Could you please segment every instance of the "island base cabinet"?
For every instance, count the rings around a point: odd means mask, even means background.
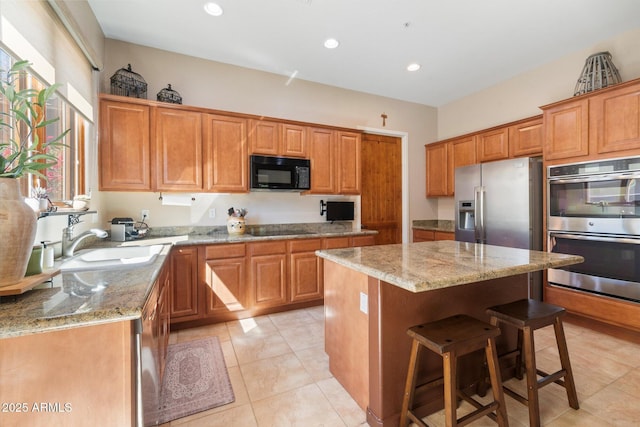
[[[329,367],[332,374],[367,413],[367,421],[370,426],[396,427],[399,421],[412,339],[405,333],[409,327],[458,314],[466,314],[488,322],[490,318],[484,313],[487,307],[527,297],[527,274],[414,293],[324,259],[325,313],[325,350],[329,357]],[[479,380],[482,369],[482,352],[464,360],[460,367],[462,387],[474,387]],[[442,360],[439,355],[422,352],[419,382],[442,376]],[[426,414],[443,408],[442,389],[435,388],[416,396],[415,404],[422,407]],[[515,349],[516,335],[514,330],[504,330],[498,341],[498,354]],[[508,370],[502,373],[507,379],[513,374]]]
[[[2,406],[0,410],[0,426],[6,427],[13,426],[47,427],[51,426],[82,427],[87,426],[118,427],[135,425],[134,384],[132,380],[134,370],[132,342],[133,338],[132,323],[127,321],[67,329],[0,340],[0,394]]]

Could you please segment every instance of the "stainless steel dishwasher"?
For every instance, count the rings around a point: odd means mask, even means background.
[[[136,377],[136,425],[140,427],[158,425],[161,391],[160,364],[158,326],[158,285],[154,287],[143,309],[141,319],[135,320]]]

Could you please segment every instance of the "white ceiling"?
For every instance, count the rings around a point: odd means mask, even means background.
[[[212,17],[203,12],[204,0],[88,0],[106,36],[110,38],[300,79],[432,106],[440,106],[561,57],[588,48],[596,43],[640,26],[640,0],[217,0],[224,10],[222,17]],[[324,49],[323,42],[330,37],[338,39],[341,45],[335,50]],[[423,65],[419,71],[411,73],[405,69],[412,61]],[[576,68],[576,80],[582,70]]]

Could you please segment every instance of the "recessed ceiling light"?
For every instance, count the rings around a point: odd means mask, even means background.
[[[329,38],[324,42],[324,46],[329,49],[333,49],[338,47],[339,45],[339,41],[333,38]]]
[[[206,2],[204,6],[204,10],[209,14],[213,16],[220,16],[224,13],[223,12],[222,8],[217,4],[212,2]]]
[[[416,71],[420,69],[421,68],[420,64],[414,63],[412,63],[408,65],[407,68],[408,71]]]

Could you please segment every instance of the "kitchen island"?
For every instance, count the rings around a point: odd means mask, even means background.
[[[367,411],[367,421],[370,426],[396,426],[398,422],[411,343],[406,331],[410,326],[443,318],[455,314],[463,313],[489,321],[484,310],[490,306],[528,297],[528,273],[554,267],[574,264],[584,261],[580,256],[567,255],[453,241],[437,241],[419,243],[376,246],[316,251],[317,255],[324,259],[325,311],[325,350],[329,356],[331,372],[362,408]],[[426,378],[434,378],[441,375],[439,356],[426,353],[423,362],[430,367],[419,374]],[[438,408],[441,404],[437,396],[427,395],[416,401],[425,405],[425,414]],[[501,338],[499,349],[512,346],[515,335]]]

